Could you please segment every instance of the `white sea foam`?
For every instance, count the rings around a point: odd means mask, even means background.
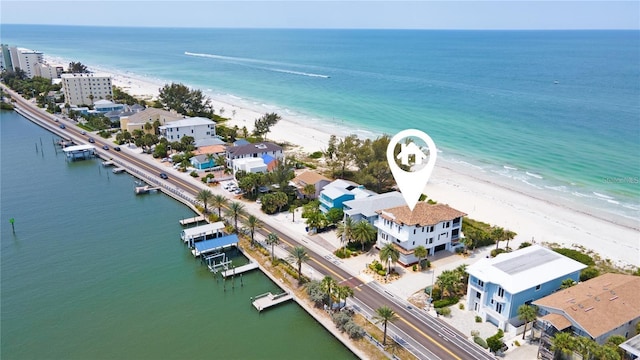
[[[543,176],[542,176],[538,174],[533,173],[526,171],[528,172],[524,172],[528,175],[535,178],[539,179],[543,179]]]
[[[321,74],[309,73],[297,71],[281,69],[271,68],[267,68],[267,70],[277,72],[290,74],[297,75],[312,77],[329,78],[331,77],[328,75]]]
[[[516,170],[517,172],[518,168],[517,168],[505,165],[503,165],[503,168],[507,170]]]
[[[609,200],[613,199],[613,197],[596,192],[593,192],[594,196],[595,195],[599,198],[600,198],[604,199]]]

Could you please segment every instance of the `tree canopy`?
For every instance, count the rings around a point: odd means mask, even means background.
[[[278,114],[274,113],[268,113],[255,120],[253,133],[254,135],[264,139],[266,136],[266,134],[270,132],[270,128],[276,124],[281,118]]]
[[[182,84],[172,83],[166,85],[159,90],[158,100],[162,107],[168,110],[171,109],[188,116],[193,116],[212,117],[213,112],[210,99],[205,96],[204,95],[201,90],[193,90]]]
[[[68,68],[68,72],[71,73],[88,73],[90,72],[87,67],[83,64],[79,62],[70,62]]]

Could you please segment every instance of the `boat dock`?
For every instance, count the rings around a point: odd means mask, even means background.
[[[206,221],[205,217],[202,215],[200,216],[195,216],[197,217],[183,219],[179,221],[180,225],[184,226],[192,224]]]
[[[256,296],[255,298],[251,298],[252,304],[259,312],[263,310],[268,308],[293,299],[293,296],[286,292],[279,294],[275,295],[270,292]]]
[[[113,166],[116,164],[111,160],[106,160],[108,161],[103,161],[102,164],[104,167]]]
[[[119,167],[117,167],[112,170],[112,172],[115,174],[121,173],[127,170],[124,170],[126,169]]]
[[[248,271],[254,270],[259,268],[259,264],[252,262],[251,263],[237,267],[238,268],[228,269],[222,272],[222,276],[225,277],[238,275]]]
[[[145,194],[151,192],[157,192],[161,189],[158,187],[154,187],[147,185],[143,186],[140,186],[135,188],[135,192],[137,195],[141,194]]]

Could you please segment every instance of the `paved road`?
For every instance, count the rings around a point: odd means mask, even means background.
[[[389,333],[399,342],[408,348],[421,359],[453,359],[460,360],[495,359],[495,357],[468,340],[465,336],[447,324],[391,294],[375,282],[365,283],[341,267],[334,257],[324,257],[310,249],[303,241],[299,241],[266,224],[260,230],[265,236],[270,232],[278,233],[285,247],[303,246],[307,249],[311,259],[308,263],[322,274],[333,276],[340,283],[346,283],[355,289],[354,299],[355,303],[363,313],[373,315],[375,309],[383,305],[390,306],[400,317],[389,328]],[[146,180],[169,189],[174,197],[194,198],[201,188],[179,177],[170,176],[166,179],[160,179],[159,174],[165,170],[156,165],[139,159],[137,155],[110,150],[106,151],[101,149],[102,145],[113,145],[97,137],[94,137],[98,152],[106,154],[115,160],[128,163]],[[88,142],[89,135],[81,134],[82,129],[65,120],[66,129],[59,128],[59,123],[53,122],[53,116],[38,109],[33,109],[31,104],[14,95],[21,111],[36,119],[41,126],[59,135],[69,137],[80,142]]]

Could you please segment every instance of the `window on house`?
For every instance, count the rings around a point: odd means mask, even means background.
[[[504,289],[500,287],[499,286],[498,292],[498,296],[500,297],[504,297]]]
[[[483,287],[484,286],[484,282],[483,281],[478,279],[477,282],[477,284],[481,287]]]
[[[414,227],[413,234],[416,234],[416,230]]]
[[[501,303],[497,303],[496,306],[496,312],[501,313],[503,308],[502,304]]]
[[[412,245],[415,245],[415,241],[414,242],[413,240]]]
[[[476,292],[476,298],[480,299],[481,297],[481,293],[480,292]]]
[[[541,285],[537,285],[535,289],[537,291],[541,289]]]

